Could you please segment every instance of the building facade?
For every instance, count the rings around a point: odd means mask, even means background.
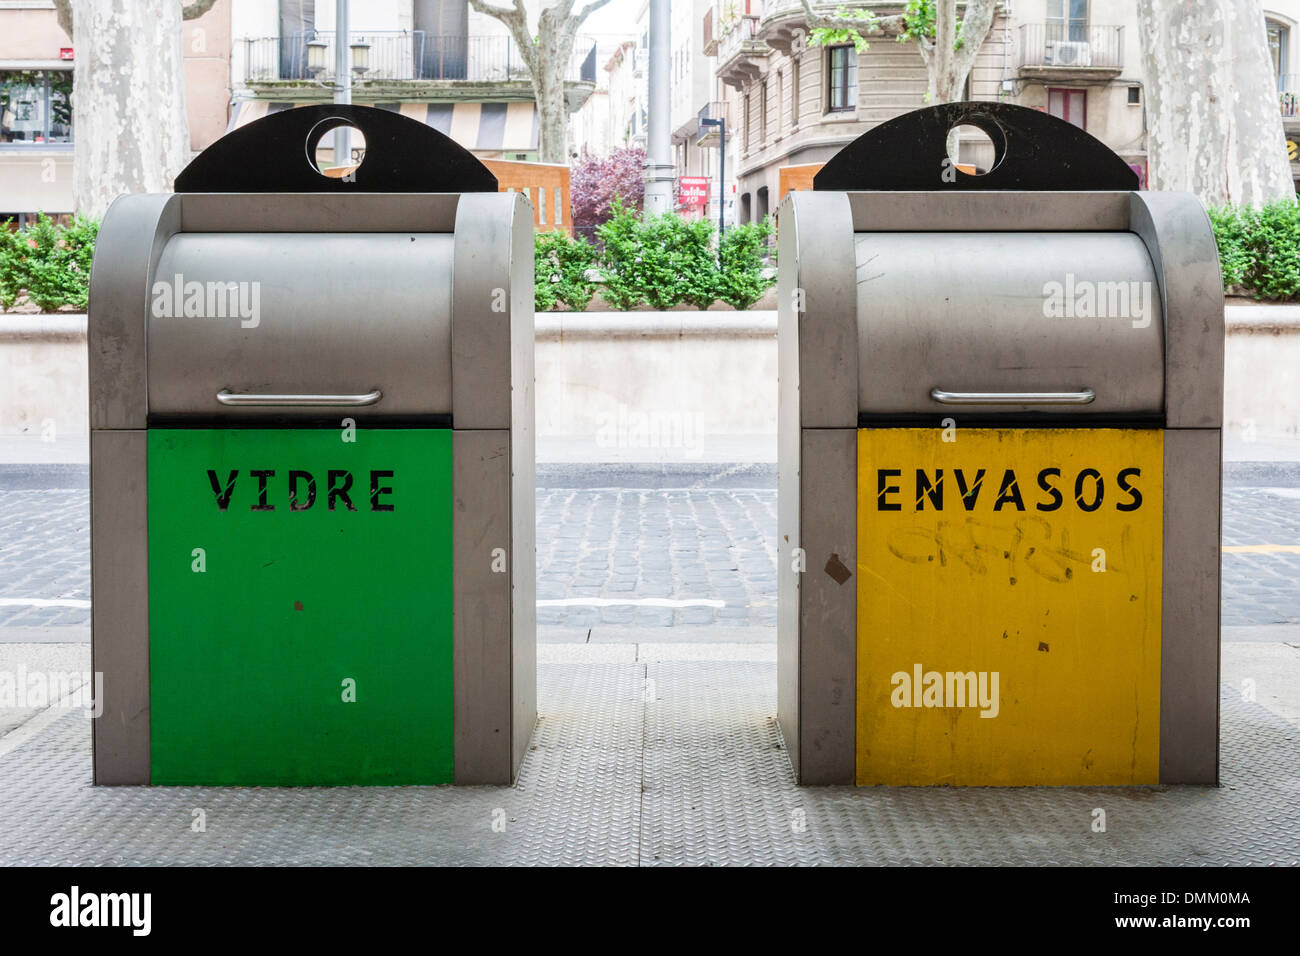
[[[466,0],[354,0],[350,5],[349,41],[354,103],[393,109],[436,127],[484,159],[536,160],[538,147],[538,121],[530,77],[513,38],[497,19],[471,11]],[[335,93],[334,0],[218,0],[206,14],[182,25],[186,100],[192,150],[198,152],[232,128],[294,105],[331,102]],[[12,217],[21,223],[39,211],[63,215],[72,212],[72,167],[76,122],[71,93],[77,63],[72,41],[59,26],[50,0],[0,0],[0,221]],[[591,38],[578,37],[569,70],[565,96],[571,113],[580,109],[596,87],[597,49]],[[365,144],[355,135],[352,159],[358,158]],[[320,159],[328,160],[333,137],[326,137]]]
[[[54,5],[46,0],[0,0],[0,221],[13,218],[20,225],[39,212],[60,216],[73,211],[72,168],[76,129],[71,90],[77,62],[72,40],[58,25]],[[182,24],[187,116],[192,150],[202,150],[226,131],[230,102],[231,0],[218,0],[203,16]]]
[[[776,209],[782,167],[822,163],[863,132],[902,113],[925,105],[927,72],[915,45],[877,37],[861,53],[851,44],[812,46],[801,0],[716,0],[700,23],[707,50],[714,50],[716,74],[723,88],[721,109],[732,118],[738,155],[734,164],[738,222],[758,221]],[[1130,0],[1019,0],[1001,5],[992,29],[976,58],[967,85],[967,99],[1007,101],[1048,112],[1083,128],[1123,157],[1146,183],[1147,161],[1144,69],[1135,6]],[[1300,0],[1264,0],[1265,14],[1294,175],[1300,180],[1295,141],[1300,138],[1300,80],[1296,45]],[[992,159],[992,148],[983,135],[972,129],[960,135],[957,162],[985,168]],[[869,9],[882,16],[902,11],[903,3],[862,0],[849,6]],[[845,7],[841,0],[818,0],[813,9],[832,16]]]
[[[395,110],[438,129],[481,158],[535,161],[538,157],[538,119],[530,75],[514,38],[498,19],[473,11],[466,0],[370,0],[350,4],[348,39],[353,103]],[[330,102],[335,93],[335,1],[329,0],[233,0],[232,128],[291,106]],[[567,74],[566,101],[570,114],[578,111],[596,88],[597,46],[590,37],[577,37]],[[365,144],[354,136],[352,161],[359,159]],[[537,0],[527,5],[537,10]]]

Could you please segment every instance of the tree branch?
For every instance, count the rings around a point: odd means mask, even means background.
[[[498,7],[488,3],[483,0],[469,0],[469,4],[475,11],[485,15],[492,16],[500,20],[504,23],[506,17],[518,12],[519,4],[516,0],[513,10],[507,7]]]
[[[529,29],[526,10],[523,0],[513,0],[513,6],[509,8],[496,6],[483,0],[467,0],[475,11],[495,18],[509,29],[536,85],[539,69],[537,45]]]
[[[182,6],[182,19],[187,21],[200,17],[210,10],[217,0],[193,0],[193,2],[187,3]]]
[[[53,0],[58,24],[64,31],[70,40],[73,38],[73,18],[71,6],[71,0]]]
[[[807,24],[811,27],[836,30],[845,29],[854,31],[863,36],[897,36],[905,30],[904,15],[898,14],[882,17],[858,18],[842,16],[826,16],[815,12],[810,5],[810,0],[801,0]]]
[[[574,21],[573,26],[575,29],[583,23],[590,15],[609,3],[612,0],[592,0],[584,7],[572,18]]]
[[[954,60],[959,71],[968,72],[991,32],[994,22],[999,0],[968,0],[962,20],[961,35],[964,43],[960,50],[955,51]]]

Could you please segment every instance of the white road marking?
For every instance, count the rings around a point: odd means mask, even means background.
[[[537,600],[537,607],[599,607],[632,606],[680,608],[693,607],[701,607],[722,608],[726,606],[725,601],[713,599],[690,599],[638,598],[615,599],[603,598],[569,598],[563,599]]]
[[[56,607],[89,609],[91,605],[90,600],[65,598],[48,599],[32,598],[0,598],[0,607]]]

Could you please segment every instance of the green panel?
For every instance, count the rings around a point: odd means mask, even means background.
[[[354,443],[333,429],[150,429],[148,449],[152,783],[160,784],[265,785],[432,784],[452,782],[452,437],[449,429],[356,430]],[[299,477],[297,510],[291,510],[289,471],[307,471],[316,483],[311,503],[306,479]],[[210,470],[223,491],[231,472],[238,471],[225,510],[220,509]],[[342,497],[328,494],[345,486],[347,479],[330,471],[350,474],[351,511]],[[251,471],[267,471],[265,502]],[[345,701],[347,680],[355,682],[355,702]],[[203,549],[204,571],[195,570],[195,549]]]

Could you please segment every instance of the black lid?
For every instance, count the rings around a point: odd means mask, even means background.
[[[497,192],[498,180],[472,153],[432,127],[392,111],[364,106],[327,104],[282,110],[226,134],[196,156],[175,179],[175,192],[353,192]],[[325,134],[342,125],[352,125],[366,138],[364,160],[347,179],[325,176],[313,163],[314,147]]]
[[[906,113],[870,130],[839,151],[814,177],[814,190],[962,191],[971,190],[1136,190],[1139,186],[1138,177],[1125,161],[1099,140],[1072,124],[1044,112],[1007,103],[970,101],[937,105]],[[955,168],[947,152],[947,134],[955,125],[975,125],[993,140],[996,158],[990,171],[974,176]]]

